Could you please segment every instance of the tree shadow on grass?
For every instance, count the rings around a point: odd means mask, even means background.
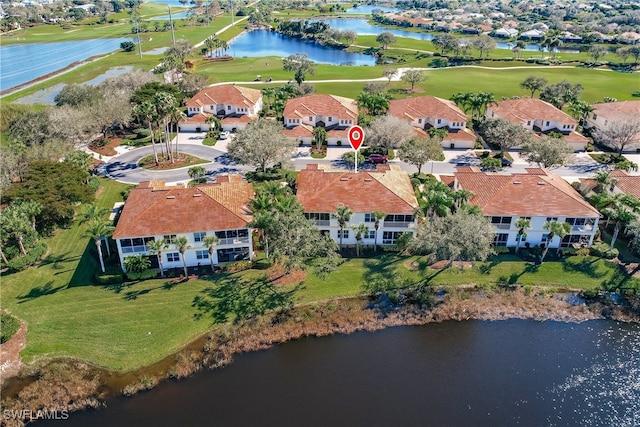
[[[30,290],[27,294],[16,297],[20,301],[17,303],[22,303],[27,302],[40,297],[54,294],[63,289],[66,288],[66,285],[62,285],[57,287],[53,287],[53,281],[48,281],[46,284],[32,288]]]
[[[583,258],[578,261],[574,261],[574,259],[565,259],[562,261],[563,271],[572,272],[579,272],[593,278],[600,278],[606,276],[606,271],[598,272],[596,263],[600,260],[596,258],[592,259]]]
[[[100,269],[98,261],[94,255],[93,257],[90,249],[95,248],[95,244],[87,239],[88,241],[77,265],[74,273],[69,282],[69,287],[85,286],[94,284],[94,276]]]
[[[172,279],[174,280],[169,280],[158,286],[150,288],[135,290],[131,290],[127,292],[123,295],[123,298],[130,301],[135,300],[139,297],[150,293],[153,291],[161,289],[166,290],[170,290],[182,283],[188,281],[185,279]],[[144,281],[133,281],[135,282],[130,282],[119,285],[114,285],[113,289],[116,293],[120,293],[123,290],[139,283],[144,283]]]
[[[40,266],[50,265],[54,269],[63,269],[64,267],[62,263],[77,261],[81,256],[73,256],[69,257],[68,252],[64,254],[53,255],[55,254],[50,254],[40,261]]]
[[[230,320],[236,323],[253,318],[271,311],[279,313],[286,312],[294,306],[294,295],[303,285],[299,284],[286,291],[278,288],[264,276],[250,281],[241,280],[237,277],[229,276],[217,281],[194,297],[192,305],[197,311],[193,314],[196,321],[206,316],[211,317],[213,324],[223,324]]]
[[[622,266],[618,266],[611,278],[604,280],[601,284],[602,289],[606,291],[622,293],[626,291],[631,291],[640,292],[640,279],[634,278],[629,275],[623,268]]]
[[[420,278],[416,279],[400,275],[397,270],[398,264],[398,257],[394,254],[384,254],[378,257],[366,260],[364,263],[365,270],[364,274],[363,291],[371,296],[392,292],[418,289],[422,289],[431,286],[431,281],[446,269],[432,270],[433,272],[429,274],[428,269],[430,261],[427,257],[419,258],[415,263],[418,269],[421,273]]]

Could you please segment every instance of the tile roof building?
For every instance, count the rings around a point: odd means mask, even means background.
[[[446,129],[448,133],[442,142],[442,148],[474,148],[476,137],[472,131],[466,128],[467,116],[454,102],[432,96],[420,96],[394,100],[389,102],[389,114],[409,122],[413,125],[419,135],[427,135],[429,128]]]
[[[520,98],[500,101],[494,104],[489,104],[486,109],[485,116],[488,119],[493,119],[502,118],[511,122],[522,125],[525,128],[532,131],[538,135],[554,132],[561,133],[566,141],[576,151],[581,151],[585,149],[588,139],[575,131],[578,124],[577,120],[562,111],[549,103],[536,98]]]
[[[515,224],[519,218],[527,218],[531,220],[532,227],[525,231],[526,236],[520,241],[523,247],[525,242],[532,246],[543,244],[548,244],[553,248],[577,245],[591,245],[596,231],[600,213],[593,207],[568,183],[560,177],[552,174],[543,169],[530,168],[524,173],[508,175],[480,172],[471,168],[466,168],[455,173],[453,179],[442,179],[456,190],[463,189],[473,192],[470,203],[481,208],[485,216],[489,217],[496,229],[495,245],[512,247],[516,246],[519,234]],[[566,222],[572,225],[572,231],[560,241],[557,236],[552,242],[548,242],[548,232],[543,228],[545,223],[550,221]]]
[[[379,166],[376,171],[342,172],[334,172],[318,169],[316,165],[308,165],[308,167],[300,172],[297,179],[297,197],[308,219],[315,220],[320,229],[331,236],[336,242],[340,242],[340,231],[337,221],[332,216],[339,205],[348,206],[354,214],[343,232],[343,244],[354,245],[356,240],[351,226],[363,223],[368,226],[369,232],[362,243],[372,246],[375,240],[378,244],[387,245],[395,244],[398,237],[403,233],[412,233],[416,225],[415,211],[419,206],[407,172],[392,169],[388,166]],[[375,219],[373,214],[376,210],[387,215],[381,223],[376,241],[375,236]]]
[[[600,103],[592,105],[593,110],[587,118],[585,127],[606,130],[619,123],[632,120],[640,120],[640,101],[620,101],[618,102]],[[631,143],[625,149],[625,151],[634,151],[640,147],[640,132],[637,133]],[[617,148],[609,144],[610,148]],[[606,145],[605,141],[601,142]]]
[[[254,195],[253,186],[238,175],[219,176],[215,183],[202,185],[192,188],[186,188],[182,186],[165,186],[164,181],[154,181],[144,182],[132,189],[125,203],[112,238],[116,241],[121,263],[124,269],[124,258],[140,254],[151,257],[152,265],[157,266],[156,256],[150,253],[147,247],[148,242],[155,239],[164,239],[169,245],[162,255],[164,268],[181,267],[182,261],[176,247],[172,243],[176,236],[186,236],[191,247],[184,255],[188,266],[207,265],[211,263],[207,249],[202,242],[206,235],[215,235],[220,239],[213,256],[213,264],[246,258],[253,258],[251,232],[247,224],[253,219],[249,204]]]
[[[311,144],[313,137],[313,128],[318,127],[324,127],[327,132],[327,145],[337,145],[339,140],[342,144],[348,144],[348,128],[357,124],[358,116],[358,108],[355,100],[339,96],[322,94],[316,94],[287,100],[283,114],[285,127],[284,134],[306,144]]]
[[[211,117],[216,117],[220,120],[223,130],[228,131],[244,129],[250,121],[257,119],[258,114],[262,107],[262,94],[260,90],[228,84],[212,86],[203,89],[187,101],[187,117],[179,125],[180,131],[207,131],[211,127],[208,122]]]

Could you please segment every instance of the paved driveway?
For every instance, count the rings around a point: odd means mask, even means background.
[[[133,184],[151,180],[164,180],[168,183],[189,181],[188,171],[189,167],[160,171],[153,171],[141,168],[137,163],[143,156],[153,154],[153,146],[147,146],[120,154],[107,162],[103,171],[111,178],[121,182]],[[193,144],[182,144],[178,147],[180,152],[187,153],[212,162],[205,164],[201,164],[207,171],[207,177],[211,179],[218,175],[223,174],[245,172],[252,169],[250,167],[239,165],[231,161],[224,152],[211,147]]]

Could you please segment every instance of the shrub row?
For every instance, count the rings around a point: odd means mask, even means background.
[[[16,272],[24,270],[32,265],[40,259],[46,252],[48,248],[44,242],[38,242],[31,250],[27,255],[22,256],[11,259],[8,264],[8,267],[11,272]]]

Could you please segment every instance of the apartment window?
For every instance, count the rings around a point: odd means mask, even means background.
[[[206,235],[206,232],[197,232],[193,234],[195,243],[196,242],[200,242],[203,241]]]
[[[209,254],[208,250],[199,250],[197,251],[196,252],[196,258],[199,260],[209,259]]]
[[[227,110],[231,110],[233,108],[230,106],[231,105],[227,106]]]
[[[386,222],[413,222],[413,215],[388,215],[384,218]]]
[[[375,230],[370,230],[365,234],[364,235],[363,239],[368,239],[372,240],[375,239]]]
[[[507,244],[508,238],[508,234],[506,233],[499,233],[495,235],[493,243],[494,246],[506,246]]]
[[[164,239],[165,243],[169,244],[173,244],[173,242],[176,238],[176,237],[175,233],[174,235],[164,235]]]
[[[418,121],[419,124],[422,124],[422,118],[419,118]]]
[[[596,116],[598,115],[594,113],[592,117],[594,121],[595,120],[596,120],[598,116]]]
[[[179,252],[170,252],[168,253],[167,254],[167,262],[176,262],[180,261],[180,256]]]
[[[527,126],[530,126],[531,125],[531,121],[527,121]]]
[[[548,120],[546,123],[546,126],[549,126],[550,124],[550,123]]]
[[[309,119],[309,121],[313,121],[313,117],[310,116]]]
[[[558,218],[559,217],[547,217],[546,220],[547,223],[553,222],[557,222]]]
[[[541,242],[542,243],[544,244],[548,242],[548,233],[547,235],[546,233],[542,235]]]
[[[329,236],[330,238],[330,230],[320,230],[320,234],[323,236]]]
[[[437,119],[437,124],[441,124],[442,120],[443,119]]]
[[[373,213],[366,213],[365,216],[365,222],[373,223],[375,222],[375,218]]]
[[[494,216],[492,217],[491,218],[491,222],[496,228],[503,229],[509,229],[512,219],[512,217],[506,217]]]
[[[153,237],[142,237],[144,238],[122,239],[119,240],[121,249],[123,253],[142,252],[147,252],[147,246],[148,242],[155,240]]]
[[[332,116],[328,117],[328,122],[332,122],[332,117],[330,117]]]
[[[398,238],[403,234],[405,233],[401,232],[396,232],[384,231],[383,234],[383,239],[382,243],[385,244],[394,244],[396,243]]]
[[[342,238],[347,239],[349,238],[349,230],[338,230],[338,239]]]
[[[315,213],[311,212],[313,213],[304,213],[305,217],[309,220],[322,221],[329,221],[330,219],[330,214],[328,213]]]

